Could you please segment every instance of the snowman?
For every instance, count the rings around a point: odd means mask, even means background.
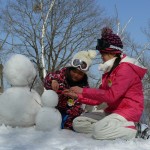
[[[59,130],[61,129],[61,125],[62,119],[60,112],[55,108],[57,106],[58,102],[58,96],[56,92],[52,90],[45,90],[41,97],[42,102],[42,106],[43,106],[38,113],[36,117],[36,129],[39,130],[46,131]]]
[[[19,54],[17,54],[12,56],[4,66],[4,68],[3,72],[6,79],[11,86],[10,88],[6,89],[2,95],[0,95],[0,124],[3,124],[8,125],[14,127],[18,126],[21,127],[26,127],[33,126],[35,123],[35,119],[38,112],[41,108],[41,98],[39,94],[29,86],[33,83],[36,77],[36,71],[33,64],[32,63],[26,56]]]

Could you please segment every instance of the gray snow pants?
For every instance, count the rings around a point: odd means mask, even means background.
[[[93,112],[89,113],[86,113],[81,116],[78,117],[73,120],[73,127],[76,132],[84,133],[88,133],[92,134],[92,137],[96,139],[103,140],[108,140],[120,138],[128,140],[134,138],[135,138],[137,131],[135,128],[135,126],[134,122],[128,121],[123,117],[119,115],[114,113],[115,114],[106,115],[105,113],[99,112]]]

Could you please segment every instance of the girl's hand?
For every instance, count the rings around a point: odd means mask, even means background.
[[[51,85],[53,90],[56,91],[59,89],[59,84],[56,80],[52,80],[52,81]]]
[[[72,98],[73,99],[77,99],[78,97],[78,95],[69,89],[65,89],[63,92],[63,94]]]
[[[83,88],[76,86],[72,87],[71,86],[70,90],[77,94],[81,94],[83,92]]]

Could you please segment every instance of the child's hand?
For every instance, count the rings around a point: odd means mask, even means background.
[[[63,94],[70,97],[74,99],[77,99],[78,95],[69,89],[65,89],[63,92]]]
[[[59,84],[56,80],[52,80],[52,81],[51,85],[53,90],[56,91],[59,89]]]
[[[69,89],[75,93],[80,94],[83,92],[83,88],[76,86],[72,87]]]

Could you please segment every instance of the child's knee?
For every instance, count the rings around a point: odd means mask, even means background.
[[[86,117],[83,117],[82,116],[75,118],[73,121],[73,128],[76,132],[85,133],[91,133],[93,131],[93,127],[96,121],[96,120]]]
[[[93,138],[101,140],[110,140],[120,138],[127,140],[134,138],[136,134],[136,130],[134,129],[128,128],[125,126],[126,124],[125,122],[121,122],[118,120],[115,119],[111,120],[105,120],[97,122],[94,127],[93,132]]]
[[[85,126],[85,121],[84,117],[79,117],[81,116],[77,117],[73,120],[73,129],[78,132],[81,132],[82,128],[86,127]]]
[[[104,122],[101,120],[102,121],[98,121],[95,125],[93,129],[93,135],[92,133],[93,137],[93,138],[98,139],[105,139],[106,137],[106,135],[108,131],[109,127],[107,126],[109,126],[108,122]]]

